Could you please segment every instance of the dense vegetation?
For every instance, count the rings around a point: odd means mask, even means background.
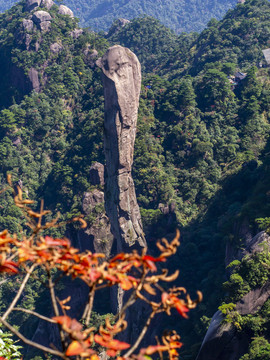
[[[22,181],[24,193],[34,199],[45,198],[46,205],[56,212],[60,210],[64,219],[68,219],[82,211],[82,195],[92,188],[89,179],[89,168],[94,161],[104,162],[102,133],[103,115],[103,91],[99,71],[94,64],[96,49],[101,56],[109,45],[118,43],[130,47],[138,56],[142,63],[144,76],[140,104],[133,175],[146,233],[150,246],[157,237],[173,232],[177,225],[181,228],[183,241],[177,260],[170,265],[181,269],[181,277],[186,287],[203,291],[205,300],[188,322],[180,323],[185,348],[182,357],[195,356],[210,319],[228,292],[227,303],[235,303],[247,291],[262,284],[268,273],[268,258],[254,258],[246,279],[242,273],[250,262],[244,259],[242,265],[238,264],[232,277],[223,289],[225,269],[224,260],[226,243],[238,248],[244,245],[240,230],[243,224],[247,223],[253,236],[259,231],[256,219],[268,217],[270,182],[269,170],[270,92],[269,72],[261,51],[269,46],[270,6],[268,0],[247,0],[228,12],[222,21],[212,20],[201,34],[175,35],[152,17],[138,18],[106,38],[86,30],[77,40],[69,34],[78,26],[76,20],[58,14],[56,6],[49,10],[53,18],[51,29],[48,33],[42,33],[37,29],[27,32],[31,40],[27,51],[22,19],[30,16],[23,11],[22,3],[0,16],[0,72],[2,83],[0,90],[0,129],[1,183],[4,187],[6,174],[11,173],[15,181]],[[1,229],[8,227],[12,231],[18,231],[22,223],[20,211],[13,206],[11,193],[7,192],[0,197],[0,219]],[[258,347],[269,349],[269,338],[263,324],[257,332],[250,331],[250,338],[255,337],[244,360],[250,360]],[[20,85],[27,84],[29,71],[32,67],[39,72],[40,92],[32,92]],[[262,278],[262,282],[253,284],[249,277],[255,266]],[[2,289],[1,302],[5,301],[11,286],[8,282]],[[32,302],[24,305],[32,307],[38,298],[38,289],[33,288]],[[50,45],[57,42],[62,48],[57,54],[50,49]],[[238,81],[235,77],[235,71],[243,71],[247,77]],[[63,227],[54,232],[60,235],[71,229]],[[14,83],[14,74],[20,74],[21,84]],[[250,323],[252,328],[258,319],[254,317]],[[160,209],[165,207],[169,209],[165,215]],[[269,316],[267,304],[262,310]]]
[[[187,1],[168,0],[165,2],[161,0],[157,1],[151,0],[108,0],[65,0],[61,0],[57,3],[63,3],[72,9],[74,13],[80,20],[82,26],[89,26],[96,30],[108,30],[114,20],[119,17],[128,19],[132,19],[138,16],[145,15],[151,15],[158,19],[164,24],[176,32],[179,33],[183,31],[201,31],[212,17],[220,19],[228,9],[236,5],[237,0],[209,0],[201,2],[200,0]],[[16,3],[19,0],[0,0],[0,12],[10,8],[11,5]]]

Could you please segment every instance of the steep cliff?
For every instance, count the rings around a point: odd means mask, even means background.
[[[133,161],[134,148],[141,82],[140,64],[136,56],[129,49],[118,46],[113,46],[108,50],[104,56],[97,61],[97,65],[103,70],[103,76],[105,103],[104,142],[106,162],[106,167],[107,175],[105,179],[105,201],[106,211],[110,219],[112,232],[117,241],[118,251],[124,251],[134,245],[138,245],[142,247],[146,246],[142,225],[140,213],[136,197],[134,184],[131,173]]]

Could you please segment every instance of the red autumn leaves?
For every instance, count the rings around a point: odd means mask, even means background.
[[[7,230],[6,230],[0,233],[0,272],[4,272],[12,274],[18,273],[18,264],[12,260],[12,256],[10,256],[12,252],[12,247],[10,246],[14,243],[14,239],[9,235]]]
[[[146,254],[146,249],[142,249],[142,255],[135,251],[131,253],[120,253],[110,260],[106,260],[104,254],[94,254],[89,251],[82,253],[77,249],[73,247],[68,239],[55,239],[49,236],[42,236],[42,231],[56,226],[57,219],[42,225],[42,217],[48,213],[43,208],[42,203],[40,212],[34,212],[27,206],[34,203],[30,200],[23,200],[22,192],[18,188],[18,193],[15,197],[15,202],[17,206],[24,210],[32,235],[28,237],[24,236],[20,240],[9,235],[7,231],[0,233],[0,272],[15,274],[19,272],[19,266],[27,271],[31,265],[38,266],[44,269],[49,273],[51,269],[57,269],[61,272],[74,278],[79,278],[87,284],[92,294],[103,288],[118,285],[125,291],[129,291],[134,295],[134,299],[141,299],[153,309],[149,319],[159,313],[166,312],[169,316],[174,308],[182,317],[187,318],[187,312],[196,306],[201,299],[200,292],[197,301],[192,301],[184,288],[173,288],[165,291],[159,283],[174,281],[178,276],[178,271],[168,276],[168,270],[158,271],[158,263],[165,262],[167,258],[175,254],[179,245],[179,231],[173,240],[169,243],[165,238],[156,244],[160,251],[160,256],[156,257]],[[106,318],[106,324],[98,329],[90,328],[85,329],[82,324],[66,315],[65,310],[69,310],[69,306],[65,305],[68,299],[61,301],[57,299],[64,314],[65,315],[53,317],[53,321],[58,324],[64,337],[65,345],[62,358],[73,357],[80,359],[98,360],[97,344],[106,349],[107,356],[114,357],[118,356],[118,360],[130,359],[135,360],[147,360],[152,355],[158,352],[162,359],[162,352],[167,352],[171,360],[176,360],[178,356],[178,349],[182,346],[179,335],[173,333],[162,338],[162,344],[147,347],[135,355],[131,345],[116,338],[127,326],[123,313],[113,325]],[[127,356],[119,354],[127,349]],[[84,224],[80,217],[76,220]],[[154,295],[155,301],[151,300]],[[90,315],[92,310],[88,310]]]

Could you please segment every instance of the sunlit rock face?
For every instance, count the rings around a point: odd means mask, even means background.
[[[103,57],[97,60],[97,65],[103,70],[103,76],[105,103],[104,142],[106,161],[105,196],[105,207],[111,223],[111,229],[114,236],[117,240],[118,251],[130,250],[131,246],[146,247],[139,208],[137,202],[134,185],[131,173],[133,161],[134,149],[141,82],[141,67],[136,55],[126,48],[117,45],[110,48]]]
[[[64,5],[60,5],[59,8],[58,12],[63,15],[67,15],[73,18],[74,16],[74,15],[71,9]]]

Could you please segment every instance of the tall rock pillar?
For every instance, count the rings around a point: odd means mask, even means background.
[[[118,252],[128,250],[132,245],[146,247],[139,208],[137,202],[134,185],[131,173],[133,161],[134,148],[141,82],[141,67],[136,55],[126,48],[117,45],[110,48],[103,57],[97,60],[97,65],[103,70],[103,77],[105,104],[104,141],[106,164],[105,191],[105,208],[111,224],[111,230],[117,241]]]

